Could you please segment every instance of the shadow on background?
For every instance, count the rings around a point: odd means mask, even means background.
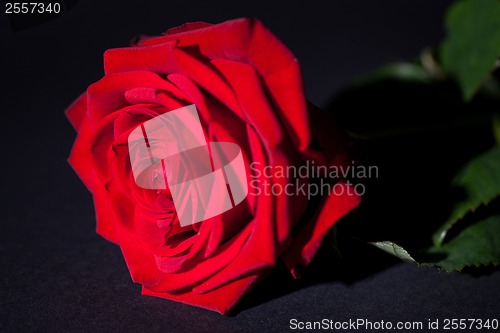
[[[345,217],[337,225],[337,247],[340,253],[326,239],[318,254],[299,280],[294,280],[283,264],[278,265],[257,288],[245,296],[232,313],[238,312],[314,284],[336,281],[350,285],[374,275],[402,261],[369,245],[366,241],[392,241],[413,251],[432,245],[431,235],[449,217],[453,204],[466,197],[462,190],[451,186],[452,179],[468,160],[488,149],[494,145],[489,110],[498,103],[481,96],[467,106],[463,105],[459,91],[453,84],[446,82],[427,84],[394,80],[385,80],[345,90],[333,99],[328,109],[348,131],[361,138],[356,140],[354,155],[360,165],[377,166],[379,171],[378,178],[357,180],[365,185],[366,193],[360,206]],[[471,223],[488,215],[500,205],[493,203],[487,207],[479,210],[473,221],[460,221],[455,230],[462,230],[466,223]],[[473,276],[479,276],[497,271],[494,267],[466,268],[464,272]],[[440,259],[436,253],[433,258],[425,257],[430,261]],[[453,229],[448,236],[453,237]]]

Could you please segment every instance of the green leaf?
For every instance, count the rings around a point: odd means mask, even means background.
[[[500,0],[465,0],[457,3],[449,9],[446,19],[446,25],[449,36],[442,46],[441,57],[444,70],[456,78],[462,90],[465,99],[470,100],[493,68],[500,53]]]
[[[433,80],[431,76],[421,65],[413,63],[393,63],[384,66],[376,70],[368,75],[353,82],[351,88],[359,87],[375,83],[384,80],[393,80],[420,83],[429,83]]]
[[[463,230],[454,238],[439,248],[434,246],[410,255],[405,249],[400,246],[388,241],[369,243],[397,257],[406,262],[415,263],[419,265],[434,267],[450,272],[453,271],[459,271],[468,266],[493,265],[500,265],[500,236],[500,215],[495,215],[469,226]]]
[[[368,243],[386,252],[393,255],[406,262],[415,263],[417,263],[413,257],[402,247],[392,242],[388,241],[383,241],[379,242],[370,242]]]
[[[433,241],[436,246],[441,246],[448,232],[456,222],[463,218],[469,212],[474,211],[482,205],[486,205],[496,197],[500,195],[500,146],[497,146],[475,158],[466,165],[457,175],[453,181],[453,185],[464,191],[465,199],[459,202],[455,205],[449,218],[433,235]]]
[[[445,256],[440,261],[429,263],[425,263],[425,265],[436,266],[448,271],[462,270],[465,266],[472,266],[487,265],[491,264],[496,265],[500,264],[500,215],[496,215],[476,223],[466,228],[462,231],[454,238],[439,248],[433,247],[428,250],[427,254],[435,256]]]

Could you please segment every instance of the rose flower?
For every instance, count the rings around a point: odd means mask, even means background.
[[[158,37],[141,37],[133,46],[107,50],[104,55],[105,77],[88,87],[87,91],[68,108],[67,116],[78,133],[69,161],[93,195],[98,233],[121,248],[133,281],[141,284],[143,294],[165,298],[225,313],[281,259],[296,277],[300,267],[309,265],[330,227],[359,203],[360,197],[343,191],[311,197],[299,191],[293,195],[256,193],[255,187],[265,182],[283,188],[293,180],[265,171],[266,167],[284,167],[304,165],[307,160],[325,166],[341,166],[350,163],[348,155],[349,140],[328,115],[305,100],[299,63],[290,51],[256,19],[238,19],[219,24],[191,23],[170,30]],[[247,197],[232,209],[197,223],[181,226],[170,189],[149,189],[138,186],[132,170],[128,140],[131,132],[149,120],[177,109],[195,104],[203,131],[208,141],[235,143],[240,147],[249,184]],[[350,185],[336,178],[335,184],[347,189]],[[311,180],[299,179],[304,185]]]

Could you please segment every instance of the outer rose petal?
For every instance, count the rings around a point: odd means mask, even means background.
[[[77,132],[80,128],[86,115],[87,109],[87,96],[85,92],[71,104],[65,112],[66,115]]]
[[[226,314],[237,302],[252,286],[258,279],[259,275],[257,274],[240,279],[227,284],[220,288],[215,290],[208,294],[180,293],[166,293],[155,292],[143,287],[142,294],[170,299],[187,304],[201,307],[224,314]]]
[[[201,29],[212,26],[213,25],[208,23],[202,22],[189,22],[177,27],[171,28],[167,30],[164,34],[165,35],[171,35],[184,32]]]
[[[327,232],[336,222],[359,204],[361,198],[354,195],[343,195],[339,196],[332,194],[327,197],[318,214],[311,219],[299,233],[295,237],[291,245],[282,256],[283,260],[292,273],[295,278],[299,277],[299,266],[307,266],[312,260],[319,248]]]
[[[307,266],[315,255],[329,229],[345,215],[350,211],[359,205],[361,198],[355,195],[347,195],[337,196],[332,194],[324,200],[309,223],[294,237],[294,241],[284,254],[282,258],[294,277],[299,278],[299,266]],[[339,166],[345,166],[350,164],[348,152],[351,144],[351,140],[343,130],[338,126],[333,118],[326,112],[309,103],[309,114],[314,138],[317,142],[321,149],[328,165]]]
[[[87,187],[91,191],[93,195],[96,212],[97,228],[98,233],[115,244],[119,244],[118,237],[116,233],[115,218],[110,208],[109,203],[110,199],[106,189],[103,184],[99,182],[92,164],[92,158],[90,150],[92,135],[88,122],[85,118],[78,134],[77,139],[70,155],[69,162]]]

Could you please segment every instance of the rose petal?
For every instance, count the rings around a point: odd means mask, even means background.
[[[232,90],[222,78],[212,69],[208,65],[185,50],[175,47],[174,43],[170,42],[156,45],[140,47],[112,49],[105,52],[105,71],[107,75],[135,71],[149,71],[161,74],[181,74],[190,78],[217,98],[231,110],[236,110],[240,107],[236,102]]]
[[[265,85],[269,87],[269,92],[275,101],[279,112],[283,115],[287,115],[287,122],[285,123],[294,142],[300,149],[305,151],[310,143],[310,135],[302,79],[298,62],[294,55],[288,49],[277,37],[264,27],[262,23],[254,19],[236,19],[199,30],[190,31],[177,35],[170,35],[146,40],[143,45],[159,45],[176,41],[178,47],[193,45],[197,45],[204,56],[210,59],[225,59],[252,65],[263,78]]]
[[[177,290],[193,286],[222,270],[238,256],[250,233],[251,228],[247,226],[244,230],[220,247],[219,248],[216,253],[209,258],[199,261],[192,269],[182,272],[169,275],[163,275],[161,280],[157,283],[145,283],[146,287],[150,290],[161,292]]]
[[[87,111],[87,97],[86,93],[84,93],[79,97],[69,106],[65,112],[66,115],[69,120],[77,132],[80,130],[82,124]]]
[[[329,229],[341,218],[357,206],[360,202],[360,197],[355,195],[347,195],[347,189],[348,185],[343,184],[343,194],[339,196],[334,194],[329,195],[317,213],[298,233],[294,238],[292,243],[283,255],[283,260],[296,279],[299,275],[298,266],[307,266],[315,255]]]
[[[143,286],[142,294],[157,297],[165,298],[186,304],[201,307],[210,310],[218,312],[225,315],[253,285],[258,280],[259,276],[257,273],[256,275],[248,276],[228,284],[210,294],[196,294],[188,292],[180,293],[159,292],[153,291]]]
[[[212,26],[213,25],[208,23],[202,22],[191,22],[189,23],[185,23],[180,26],[168,29],[164,34],[165,35],[170,35],[179,34],[185,32],[202,29],[208,27]]]
[[[136,72],[120,73],[107,75],[103,78],[90,86],[87,90],[88,99],[87,100],[88,115],[89,119],[93,125],[98,124],[104,117],[131,104],[126,99],[125,93],[130,90],[140,87],[168,91],[174,94],[176,92],[172,85],[155,73],[144,71],[134,71]]]

